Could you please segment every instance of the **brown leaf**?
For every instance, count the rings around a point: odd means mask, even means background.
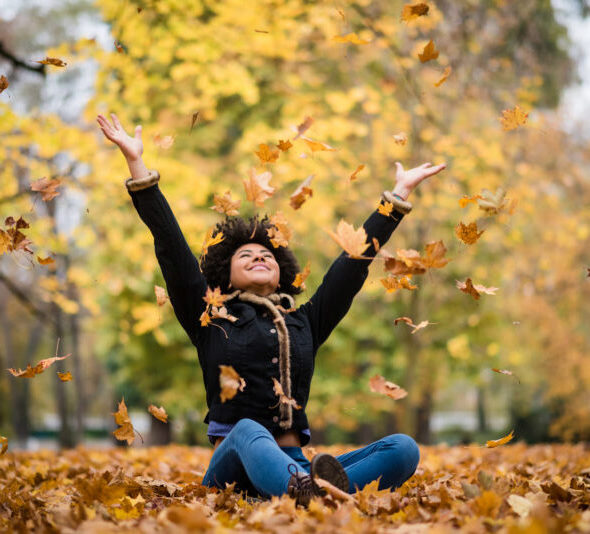
[[[279,149],[271,149],[268,145],[264,144],[259,144],[259,150],[254,152],[258,157],[262,163],[273,163],[278,159],[279,155]]]
[[[266,199],[271,197],[275,193],[275,188],[268,185],[273,175],[268,171],[264,172],[260,174],[256,174],[256,168],[251,168],[249,172],[249,178],[242,181],[246,192],[247,200],[252,201],[256,206],[261,207]]]
[[[231,197],[231,193],[228,189],[222,196],[214,194],[214,205],[210,209],[214,210],[221,214],[224,214],[230,216],[235,216],[239,214],[239,209],[241,202],[238,198],[235,202]]]
[[[37,375],[42,373],[49,367],[54,363],[59,360],[63,360],[71,355],[71,353],[61,357],[53,357],[42,360],[33,367],[28,363],[26,370],[19,369],[18,371],[10,367],[8,370],[12,375],[16,377],[27,378],[31,378]]]
[[[277,213],[270,217],[269,221],[272,226],[267,229],[267,233],[274,248],[278,248],[279,246],[288,247],[288,242],[292,236],[292,232],[284,215],[280,210]]]
[[[40,265],[46,265],[55,264],[55,260],[53,258],[49,257],[45,258],[41,258],[40,256],[37,256],[37,260]]]
[[[4,455],[6,452],[8,448],[8,440],[6,437],[2,436],[0,436],[0,445],[1,447],[0,452],[0,456]]]
[[[117,412],[112,413],[116,424],[121,426],[111,433],[120,441],[127,441],[128,445],[132,444],[135,438],[134,429],[128,414],[126,405],[123,397],[120,403],[119,403]]]
[[[301,409],[301,406],[297,404],[296,400],[287,396],[284,392],[281,385],[279,381],[278,381],[273,376],[273,388],[275,395],[279,396],[279,403],[293,406],[293,408],[297,409]]]
[[[200,112],[198,111],[192,114],[190,131],[191,133],[198,119],[199,115]]]
[[[71,372],[67,371],[69,372],[57,372],[57,374],[59,378],[62,382],[66,382],[71,381],[73,377],[72,378]]]
[[[399,317],[394,320],[394,325],[396,325],[400,322],[404,322],[413,328],[413,329],[410,334],[413,334],[419,330],[420,330],[431,324],[435,324],[426,320],[422,321],[417,325],[414,324],[412,320],[408,317],[404,316],[405,317]]]
[[[157,302],[158,306],[163,306],[166,302],[170,300],[169,297],[166,293],[166,289],[160,286],[156,285],[154,285],[154,289]]]
[[[439,51],[437,50],[433,40],[430,40],[426,46],[424,47],[423,52],[418,54],[419,59],[423,63],[436,59],[439,55]]]
[[[292,145],[291,141],[287,140],[283,141],[284,140],[279,140],[277,146],[281,151],[285,152],[289,150],[293,145]]]
[[[6,89],[9,87],[9,83],[7,79],[4,75],[0,75],[0,94]]]
[[[390,274],[387,278],[380,279],[383,285],[386,289],[388,293],[396,291],[400,289],[415,290],[418,286],[411,284],[411,275],[404,276],[400,277]]]
[[[164,423],[168,423],[168,416],[165,409],[161,406],[158,409],[155,405],[151,404],[148,407],[148,412],[152,415],[157,419]]]
[[[391,382],[386,380],[383,376],[379,375],[374,375],[369,382],[369,386],[372,391],[378,393],[384,394],[390,397],[395,400],[401,399],[407,396],[407,391],[395,384]]]
[[[458,238],[466,244],[474,244],[481,236],[485,230],[478,231],[477,222],[472,222],[466,225],[462,222],[458,222],[460,223],[455,227],[455,232]]]
[[[61,194],[55,189],[61,184],[61,180],[57,179],[48,179],[47,177],[43,177],[39,179],[31,182],[31,190],[41,192],[43,201],[49,201]]]
[[[397,144],[402,146],[406,145],[408,140],[407,135],[405,132],[400,132],[400,133],[393,135],[394,141]]]
[[[307,116],[302,123],[297,126],[296,129],[297,135],[292,140],[296,140],[310,128],[314,121],[313,117]]]
[[[407,23],[422,16],[428,15],[429,7],[426,3],[418,3],[416,4],[407,4],[403,6],[401,20]]]
[[[296,275],[294,282],[291,284],[295,287],[300,287],[305,290],[305,281],[309,275],[310,273],[310,261],[308,261],[306,265],[302,271]]]
[[[238,390],[243,391],[246,385],[245,380],[236,372],[232,366],[224,365],[219,365],[220,371],[219,380],[221,389],[220,396],[222,403],[233,398],[237,394]]]
[[[290,206],[296,210],[300,208],[302,204],[306,201],[307,197],[312,197],[313,191],[310,186],[312,180],[315,175],[311,174],[301,183],[295,191],[290,197]]]
[[[67,63],[58,58],[46,57],[45,59],[38,61],[34,61],[40,64],[52,65],[55,66],[60,67],[64,67],[68,64]]]
[[[227,320],[233,323],[238,320],[238,318],[228,313],[228,312],[225,306],[217,307],[212,305],[211,310],[211,318],[219,318]]]
[[[476,300],[480,299],[480,294],[483,293],[490,295],[495,295],[495,292],[500,288],[494,287],[486,287],[482,285],[478,284],[473,284],[471,278],[468,277],[464,282],[456,280],[456,287],[460,289],[461,291],[470,295]]]

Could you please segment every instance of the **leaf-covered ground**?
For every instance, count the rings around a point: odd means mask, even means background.
[[[82,448],[62,452],[10,453],[0,457],[0,532],[90,532],[94,533],[155,532],[225,532],[230,530],[272,532],[361,532],[365,534],[387,532],[444,532],[459,529],[465,532],[525,532],[538,534],[548,532],[590,532],[590,447],[584,444],[529,446],[517,444],[491,449],[476,447],[421,447],[422,457],[416,475],[396,492],[376,491],[376,484],[368,485],[346,503],[329,496],[314,500],[308,509],[296,508],[293,500],[285,496],[262,502],[247,501],[229,487],[224,491],[204,487],[200,483],[212,453],[212,449],[178,446],[132,449],[91,450]],[[351,448],[342,446],[303,449],[308,458],[321,451],[338,454]]]

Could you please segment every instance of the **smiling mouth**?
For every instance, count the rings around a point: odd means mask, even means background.
[[[264,270],[269,271],[271,270],[267,267],[263,265],[257,265],[253,267],[248,270]]]

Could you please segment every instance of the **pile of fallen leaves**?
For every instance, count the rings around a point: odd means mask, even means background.
[[[590,532],[590,448],[584,444],[527,446],[518,444],[491,449],[474,446],[445,446],[421,447],[421,460],[416,474],[395,492],[377,489],[377,482],[370,483],[348,499],[341,500],[331,495],[313,499],[309,509],[299,508],[289,496],[256,502],[228,486],[223,490],[205,487],[201,483],[212,454],[211,449],[175,445],[155,448],[120,448],[108,450],[75,449],[66,451],[12,452],[0,457],[0,532],[114,532],[223,532],[231,530],[272,532],[420,532],[461,530],[467,532],[528,532],[538,534],[553,532]],[[317,449],[334,455],[346,452],[353,447],[334,446]],[[318,451],[306,446],[303,450],[309,459]]]

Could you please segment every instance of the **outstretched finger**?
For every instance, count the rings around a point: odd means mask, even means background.
[[[116,129],[120,129],[123,130],[123,128],[118,118],[115,113],[111,113],[111,117],[113,121],[113,123]]]
[[[436,174],[446,168],[446,163],[444,163],[439,165],[428,168],[428,176],[431,176]]]
[[[115,132],[114,131],[109,123],[104,118],[104,116],[101,120],[100,115],[97,119],[97,121],[101,129],[106,136],[111,135]]]

